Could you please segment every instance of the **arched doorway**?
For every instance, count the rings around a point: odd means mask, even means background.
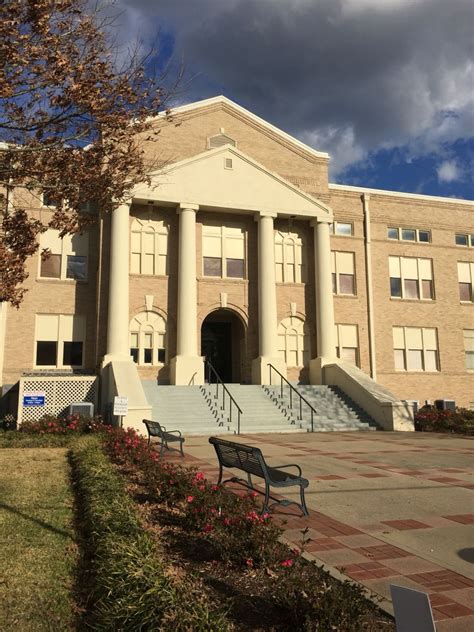
[[[244,326],[239,316],[234,312],[228,309],[220,309],[210,313],[204,320],[201,329],[201,355],[210,361],[221,378],[225,382],[240,383],[242,378],[242,362],[245,346],[245,333]]]

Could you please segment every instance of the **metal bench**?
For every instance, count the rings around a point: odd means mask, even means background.
[[[184,438],[179,430],[168,430],[158,422],[144,419],[143,422],[146,426],[148,433],[148,445],[152,444],[150,439],[155,438],[159,439],[160,445],[160,452],[159,456],[161,457],[165,448],[171,450],[167,443],[179,442],[179,450],[184,458],[183,448]]]
[[[270,498],[270,487],[283,488],[294,486],[299,486],[301,503],[288,500],[275,501],[284,506],[295,504],[301,509],[304,515],[309,515],[305,500],[304,491],[309,485],[308,480],[302,477],[302,472],[300,466],[296,464],[292,464],[277,466],[268,466],[260,449],[247,445],[229,441],[215,437],[210,437],[209,442],[214,446],[220,467],[218,484],[229,482],[242,482],[252,489],[254,489],[251,476],[256,476],[265,480],[265,498],[262,513],[267,512]],[[247,481],[234,477],[222,481],[224,467],[235,468],[247,473]],[[288,468],[296,468],[299,474],[283,471]]]

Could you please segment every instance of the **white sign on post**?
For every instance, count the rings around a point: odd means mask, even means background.
[[[128,397],[122,396],[115,396],[114,398],[113,415],[122,417],[128,415]]]

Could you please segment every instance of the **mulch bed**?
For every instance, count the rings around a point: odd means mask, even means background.
[[[155,537],[164,554],[164,559],[169,575],[178,580],[186,576],[193,578],[207,595],[209,604],[217,608],[224,608],[227,612],[227,618],[236,631],[269,631],[282,632],[296,629],[292,612],[278,603],[275,597],[275,582],[278,575],[270,569],[237,568],[223,563],[210,543],[199,536],[184,529],[179,513],[157,503],[155,498],[149,493],[142,481],[139,469],[128,465],[122,465],[118,468],[127,481],[127,487],[142,517],[144,528]],[[362,630],[369,632],[391,632],[396,630],[392,619],[379,611],[369,614]],[[319,630],[315,621],[314,630]]]

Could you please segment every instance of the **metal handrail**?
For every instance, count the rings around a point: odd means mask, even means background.
[[[240,428],[242,411],[234,398],[222,380],[214,367],[210,361],[206,359],[207,375],[207,380],[209,385],[211,385],[211,374],[213,374],[216,379],[216,392],[214,396],[215,400],[219,400],[219,386],[222,386],[222,401],[221,410],[225,411],[226,397],[226,392],[229,399],[229,423],[232,424],[232,416],[233,406],[235,406],[237,413],[237,434],[240,435]]]
[[[286,382],[290,389],[290,410],[293,411],[293,398],[292,396],[293,390],[299,398],[299,415],[298,420],[301,421],[302,419],[302,406],[303,402],[308,406],[311,412],[311,432],[314,432],[314,414],[317,414],[317,411],[299,391],[281,374],[279,370],[275,368],[271,363],[266,363],[269,368],[270,386],[272,383],[272,370],[276,372],[280,378],[280,396],[283,401],[283,382]]]

